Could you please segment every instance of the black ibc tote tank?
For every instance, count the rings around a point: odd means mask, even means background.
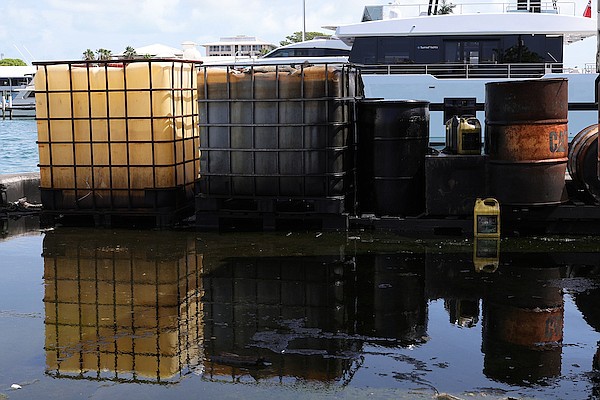
[[[408,216],[421,214],[424,209],[424,165],[429,139],[429,102],[417,100],[398,100],[366,99],[358,102],[358,151],[357,162],[359,206],[361,213],[373,213],[379,216]]]

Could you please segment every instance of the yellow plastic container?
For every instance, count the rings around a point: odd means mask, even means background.
[[[191,185],[199,176],[199,134],[196,124],[197,105],[196,86],[196,75],[193,64],[186,62],[146,61],[124,64],[101,65],[65,63],[39,66],[35,77],[38,136],[40,163],[40,185],[42,189],[62,190],[63,208],[86,206],[79,201],[86,190],[93,193],[96,205],[104,203],[113,206],[120,203],[115,197],[125,197],[124,206],[143,205],[144,190]]]
[[[499,203],[496,199],[492,198],[481,199],[477,197],[474,208],[474,236],[477,237],[500,238],[500,207]]]
[[[481,124],[477,118],[473,117],[460,117],[454,116],[446,122],[446,144],[454,153],[462,155],[476,155],[481,154]]]

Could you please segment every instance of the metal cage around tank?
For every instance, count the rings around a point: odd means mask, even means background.
[[[194,189],[199,173],[199,132],[197,124],[197,69],[193,62],[169,59],[132,59],[134,60],[38,62],[35,80],[41,195],[45,213],[66,215],[113,216],[141,216],[156,217],[159,224],[172,224],[182,215],[193,212]]]
[[[358,71],[352,65],[312,64],[294,65],[258,65],[241,68],[233,66],[200,66],[198,85],[201,167],[197,212],[230,209],[276,213],[283,210],[287,212],[337,214],[347,212],[354,207],[355,175],[355,100],[363,94]]]

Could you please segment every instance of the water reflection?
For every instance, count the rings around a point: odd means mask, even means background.
[[[274,378],[281,380],[290,377],[327,382],[331,381],[348,382],[362,362],[361,350],[367,342],[393,347],[422,342],[426,334],[426,301],[424,295],[423,258],[409,259],[396,255],[346,257],[343,253],[335,256],[255,257],[229,258],[214,268],[205,268],[203,277],[207,366],[206,372],[211,379],[239,380],[248,372],[255,378]],[[263,367],[257,371],[249,367]]]
[[[468,251],[438,251],[436,247],[423,245],[413,250],[373,251],[369,244],[349,242],[345,236],[333,236],[315,245],[314,237],[289,239],[269,237],[202,235],[167,232],[118,233],[99,231],[83,236],[80,230],[59,230],[45,236],[44,249],[46,373],[54,377],[127,382],[173,383],[192,373],[210,382],[282,382],[311,381],[337,385],[350,384],[375,349],[392,354],[389,369],[394,380],[434,386],[428,379],[437,365],[451,365],[463,355],[452,351],[436,355],[408,354],[406,350],[428,346],[431,324],[449,323],[461,330],[464,342],[454,344],[482,350],[481,379],[511,387],[545,385],[565,372],[561,370],[565,314],[562,281],[584,271],[587,279],[597,278],[599,268],[573,269],[572,264],[586,262],[578,252],[556,256],[545,253],[496,252],[499,243],[486,244],[484,253],[474,243]],[[600,289],[574,293],[574,299],[590,325],[600,330],[600,313],[595,312]],[[430,321],[429,304],[440,299],[444,305],[446,321]],[[471,334],[481,326],[481,335],[477,343],[470,342]],[[397,372],[401,363],[408,363],[413,372]],[[486,265],[477,264],[479,254],[484,255]],[[432,363],[438,356],[447,361]]]
[[[40,225],[38,216],[25,216],[18,218],[8,218],[8,216],[0,215],[0,242],[20,236],[25,236],[38,235]]]
[[[509,383],[518,384],[525,382],[536,383],[561,374],[562,347],[564,316],[564,304],[562,291],[559,285],[561,274],[560,269],[543,255],[537,254],[531,256],[513,255],[510,265],[503,266],[494,277],[484,298],[483,305],[483,350],[485,354],[484,373],[489,377]]]
[[[201,281],[202,257],[194,251],[194,242],[165,240],[165,236],[152,234],[126,238],[108,233],[96,233],[90,237],[72,233],[47,235],[44,242],[44,257],[46,349],[47,374],[58,377],[137,381],[162,382],[179,374],[185,366],[198,363],[202,358],[203,328],[202,324]]]

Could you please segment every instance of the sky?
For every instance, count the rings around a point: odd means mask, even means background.
[[[241,35],[255,36],[260,39],[277,44],[295,31],[302,31],[303,22],[303,3],[306,8],[306,30],[330,33],[321,27],[327,25],[336,25],[359,22],[365,5],[389,4],[393,1],[368,0],[97,0],[0,0],[0,12],[3,22],[0,26],[0,54],[7,58],[20,58],[26,61],[61,60],[78,60],[86,49],[109,49],[115,54],[121,53],[127,46],[138,47],[159,43],[180,49],[183,41],[191,41],[200,44],[217,41],[222,37]],[[567,54],[573,65],[595,61],[596,43],[594,38],[567,47]],[[587,0],[572,0],[567,4],[578,16],[583,14]],[[505,3],[512,0],[449,0],[456,5],[469,2],[488,3]],[[428,0],[399,0],[400,4],[426,4]],[[592,7],[594,18],[597,10],[596,0],[592,0]]]

